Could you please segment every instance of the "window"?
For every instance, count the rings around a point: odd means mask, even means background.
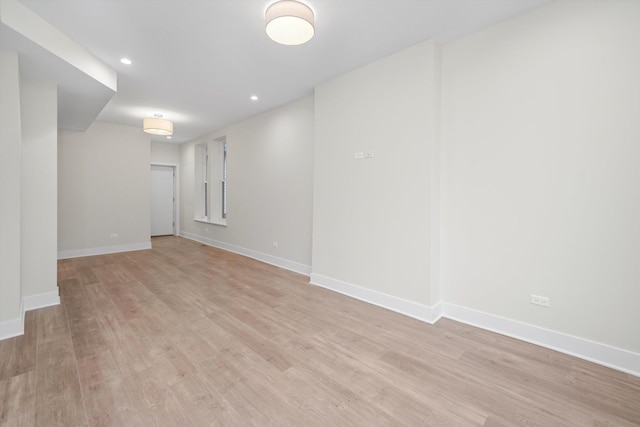
[[[226,225],[227,209],[227,149],[226,138],[224,137],[204,143],[195,145],[195,220],[222,225]]]

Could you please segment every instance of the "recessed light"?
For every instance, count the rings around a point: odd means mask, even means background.
[[[167,136],[166,139],[172,139],[172,136]]]
[[[253,95],[249,98],[253,101],[257,101],[258,100],[258,96],[254,95]]]
[[[128,58],[121,58],[120,61],[123,64],[127,65],[131,65],[132,63],[132,61]]]

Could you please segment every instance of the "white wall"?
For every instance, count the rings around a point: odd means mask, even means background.
[[[173,165],[178,165],[180,161],[180,145],[173,143],[168,143],[153,141],[151,141],[150,155],[152,164]]]
[[[140,128],[95,122],[86,132],[61,130],[59,134],[58,155],[58,249],[60,257],[70,257],[109,252],[150,248],[150,139]],[[119,237],[110,237],[115,233]]]
[[[639,353],[640,350],[640,142],[640,1],[560,1],[450,44],[443,51],[443,229],[442,268],[446,302]],[[530,293],[552,298],[550,309],[529,304]]]
[[[20,261],[21,233],[21,132],[20,109],[20,81],[18,57],[16,53],[0,49],[0,211],[0,338],[13,334],[14,322],[21,314],[21,276]]]
[[[21,248],[22,280],[22,293],[25,298],[52,294],[57,297],[57,86],[51,83],[23,80],[21,87],[22,149],[22,222],[21,226],[22,242]]]
[[[23,334],[23,312],[27,310],[59,303],[57,284],[56,245],[56,168],[57,118],[57,89],[55,84],[25,80],[21,78],[18,54],[0,49],[0,163],[0,339]]]
[[[298,101],[270,111],[181,145],[180,181],[181,207],[181,234],[194,238],[297,271],[308,273],[311,260],[311,242],[313,174],[313,97],[307,97]],[[228,158],[228,206],[227,227],[193,221],[194,215],[194,145],[226,135]],[[272,246],[273,242],[278,242],[278,248]]]
[[[439,302],[439,286],[437,275],[432,278],[433,256],[431,242],[438,234],[438,217],[431,214],[433,208],[438,206],[437,192],[431,191],[433,162],[437,165],[437,142],[439,95],[439,47],[434,41],[426,41],[332,80],[316,88],[315,97],[316,104],[315,139],[312,282],[353,294],[363,288],[371,298],[389,296],[428,307]],[[374,158],[354,159],[355,152],[374,152]],[[417,317],[430,317],[417,313]]]

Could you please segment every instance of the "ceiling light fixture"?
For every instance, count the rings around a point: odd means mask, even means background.
[[[143,119],[143,128],[144,132],[154,135],[158,135],[165,136],[173,134],[173,122],[162,118],[162,114],[154,114],[154,118],[147,118]]]
[[[253,101],[257,101],[258,100],[258,96],[254,95],[253,95],[249,98]]]
[[[120,61],[123,64],[127,65],[131,65],[132,63],[132,61],[128,58],[121,58]]]
[[[278,43],[285,45],[298,45],[308,42],[314,35],[315,30],[314,27],[315,22],[314,14],[310,7],[303,3],[293,0],[280,0],[270,5],[265,11],[266,33],[270,38]]]

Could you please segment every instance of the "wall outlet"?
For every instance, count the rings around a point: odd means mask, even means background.
[[[278,248],[279,246],[278,242],[276,241],[275,240],[272,244],[272,245],[274,248]]]
[[[542,306],[546,307],[550,307],[550,299],[547,297],[535,295],[531,294],[531,304],[539,305]]]
[[[373,158],[375,156],[374,152],[370,151],[372,152],[365,152],[364,154],[364,158],[367,159]]]
[[[117,238],[120,236],[116,233],[111,233],[110,236],[110,238]]]
[[[354,157],[356,159],[363,159],[364,157],[364,153],[362,152],[355,152]]]

